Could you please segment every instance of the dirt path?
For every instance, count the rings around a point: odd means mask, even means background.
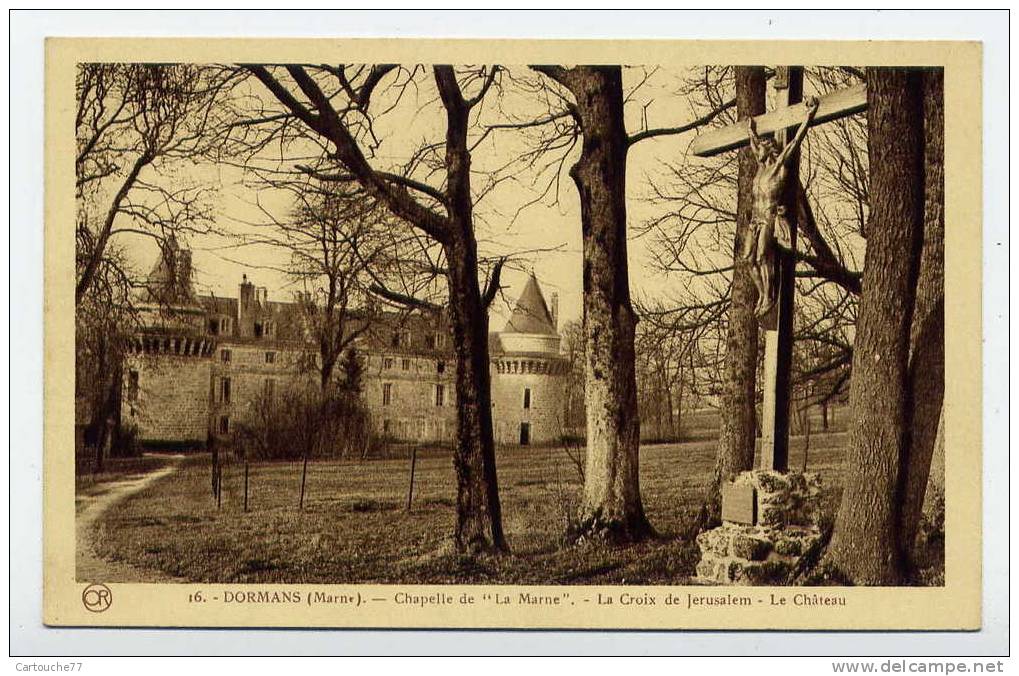
[[[93,532],[95,524],[111,507],[155,482],[177,471],[184,456],[172,456],[170,464],[147,474],[123,480],[110,482],[103,493],[82,498],[85,506],[76,514],[76,577],[78,581],[97,582],[151,582],[170,581],[176,579],[159,571],[141,568],[122,562],[109,561],[98,556],[94,549]]]

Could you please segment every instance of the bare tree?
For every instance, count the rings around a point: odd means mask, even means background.
[[[82,63],[76,72],[76,153],[75,157],[76,221],[76,333],[78,402],[90,411],[86,436],[97,452],[96,469],[101,469],[103,448],[118,434],[122,363],[137,324],[133,292],[141,283],[117,243],[118,236],[131,235],[151,237],[161,242],[176,233],[207,231],[212,227],[210,189],[199,182],[180,179],[180,168],[192,164],[215,142],[221,121],[217,104],[231,83],[214,69],[187,65],[161,65]]]
[[[115,261],[106,255],[110,240],[119,233],[134,233],[159,239],[169,233],[210,229],[212,221],[208,186],[180,179],[178,168],[192,162],[215,145],[221,121],[218,103],[229,88],[230,79],[216,69],[187,65],[83,63],[78,67],[76,120],[77,274],[75,298],[79,303],[90,289],[103,265],[115,265]]]
[[[488,307],[498,291],[502,262],[496,262],[484,291],[478,283],[479,263],[473,211],[477,196],[471,192],[471,148],[468,139],[473,113],[494,84],[501,70],[495,67],[467,69],[459,73],[451,66],[434,66],[431,74],[445,118],[445,141],[427,145],[412,154],[403,172],[388,172],[373,167],[364,151],[373,149],[374,137],[370,107],[381,83],[389,77],[396,87],[407,87],[419,69],[407,73],[394,65],[349,66],[245,66],[282,107],[252,122],[277,126],[298,124],[321,144],[320,164],[308,170],[318,177],[357,183],[371,197],[443,250],[449,294],[448,310],[453,330],[456,361],[458,424],[454,460],[458,482],[457,515],[454,539],[459,551],[505,551],[506,543],[502,528],[492,429],[488,343]],[[426,179],[438,173],[442,187],[433,187]],[[401,94],[397,93],[388,99],[398,106]],[[416,169],[423,174],[425,181],[411,175]]]
[[[867,69],[869,148],[871,170],[868,239],[860,312],[853,349],[851,396],[853,419],[845,462],[846,476],[842,499],[831,541],[825,555],[826,563],[854,582],[864,584],[895,584],[901,580],[903,571],[897,534],[900,466],[908,438],[908,370],[911,327],[924,218],[923,75],[918,71],[895,68],[871,68]]]
[[[324,188],[308,185],[301,188],[289,218],[271,221],[259,235],[243,237],[245,244],[261,244],[273,246],[289,255],[289,263],[282,269],[298,288],[297,297],[305,332],[316,348],[314,357],[305,369],[315,371],[323,392],[334,384],[334,377],[343,356],[361,336],[371,329],[378,318],[373,288],[379,284],[377,280],[397,277],[402,245],[392,237],[401,229],[388,218],[386,212],[357,190],[332,186]]]
[[[636,306],[640,321],[637,328],[636,345],[640,412],[642,425],[649,425],[653,433],[650,438],[662,441],[675,441],[681,438],[684,401],[690,383],[694,377],[695,365],[701,357],[699,353],[704,334],[709,327],[696,323],[687,326],[667,305],[665,301],[659,299],[654,301],[636,302]]]
[[[95,472],[103,472],[105,452],[112,445],[115,449],[119,430],[121,393],[123,374],[122,363],[131,347],[132,331],[138,322],[131,302],[132,280],[124,271],[128,268],[116,247],[110,247],[105,257],[111,264],[99,266],[89,291],[76,306],[75,319],[75,403],[85,417],[85,443],[95,453],[91,469]],[[81,472],[85,467],[76,467]]]
[[[551,195],[558,201],[560,179],[579,142],[580,153],[569,173],[579,191],[584,249],[584,315],[588,457],[584,499],[580,520],[581,532],[604,534],[615,540],[635,541],[653,533],[641,507],[638,480],[639,421],[632,414],[636,407],[637,390],[633,352],[636,319],[630,297],[626,256],[626,162],[629,149],[638,143],[651,139],[685,134],[707,124],[736,103],[724,101],[690,121],[676,126],[649,127],[646,109],[653,100],[644,100],[641,130],[627,136],[624,114],[626,106],[639,105],[637,95],[658,69],[632,69],[638,80],[624,93],[621,67],[591,67],[531,66],[551,80],[535,83],[519,77],[513,81],[548,108],[548,114],[528,119],[518,119],[490,127],[525,130],[537,139],[534,148],[521,156],[521,163],[536,176],[535,183],[543,185],[538,200]]]
[[[308,182],[290,183],[275,186],[295,192],[297,203],[288,221],[270,223],[271,235],[257,240],[286,251],[291,259],[287,272],[299,284],[298,303],[305,332],[317,349],[303,360],[302,370],[317,373],[320,391],[314,401],[302,400],[306,406],[315,406],[317,410],[308,432],[312,438],[303,448],[299,506],[303,509],[309,459],[314,449],[364,439],[362,450],[370,444],[363,423],[368,418],[350,379],[338,384],[334,377],[338,366],[343,366],[347,376],[358,364],[354,341],[374,327],[376,303],[369,303],[372,281],[393,271],[384,259],[390,250],[390,238],[397,228],[389,228],[384,221],[385,213],[356,189],[335,186],[325,191]],[[336,435],[338,428],[353,432],[349,440]],[[290,411],[306,416],[306,412],[291,407]]]
[[[630,142],[626,132],[623,114],[624,99],[620,66],[592,67],[534,66],[573,94],[571,110],[583,134],[582,154],[569,172],[580,194],[584,265],[583,278],[585,354],[586,362],[587,456],[584,495],[579,522],[580,531],[620,541],[638,541],[654,533],[645,515],[639,489],[639,449],[640,425],[637,410],[634,340],[637,317],[631,303],[628,275],[626,224],[626,157]]]
[[[924,73],[924,136],[925,193],[923,241],[910,341],[909,383],[911,402],[909,444],[902,465],[904,474],[901,480],[902,499],[899,540],[903,558],[912,568],[915,539],[927,491],[937,492],[939,479],[943,482],[943,449],[938,453],[936,447],[939,441],[945,384],[944,307],[944,211],[943,70],[933,69]],[[937,456],[942,466],[932,470],[932,460]],[[936,487],[929,488],[931,475]]]

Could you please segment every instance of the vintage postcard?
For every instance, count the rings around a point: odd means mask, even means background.
[[[59,626],[719,629],[977,629],[981,618],[981,48],[974,42],[49,39],[46,55],[44,621]]]

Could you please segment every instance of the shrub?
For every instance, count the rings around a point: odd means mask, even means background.
[[[311,385],[294,384],[278,393],[264,392],[253,398],[248,411],[238,422],[235,436],[239,454],[265,459],[336,458],[354,454],[364,458],[374,441],[370,413],[358,394],[345,390],[331,388],[325,392]]]

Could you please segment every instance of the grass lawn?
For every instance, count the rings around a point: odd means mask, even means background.
[[[190,457],[176,474],[158,481],[111,510],[96,524],[95,543],[100,556],[162,571],[195,582],[378,583],[684,584],[692,574],[699,555],[696,545],[679,537],[702,501],[714,461],[715,443],[710,440],[641,448],[642,495],[649,519],[663,537],[631,548],[597,545],[563,546],[561,536],[579,500],[580,480],[563,450],[546,448],[504,448],[497,453],[504,526],[512,553],[507,556],[463,559],[451,553],[450,538],[454,525],[455,479],[449,451],[419,452],[412,510],[405,511],[409,462],[407,458],[310,463],[304,510],[299,512],[300,463],[261,463],[250,466],[248,513],[243,512],[243,465],[233,464],[225,469],[222,507],[217,509],[211,490],[209,455]],[[824,510],[832,510],[837,499],[844,434],[813,435],[807,470],[820,471],[825,488]],[[793,438],[790,465],[800,470],[802,440]]]

